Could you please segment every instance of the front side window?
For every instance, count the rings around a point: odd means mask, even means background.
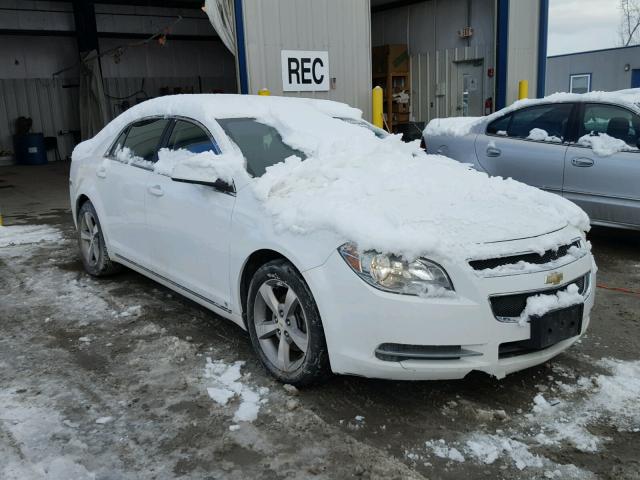
[[[510,121],[506,128],[506,134],[510,137],[557,143],[562,142],[565,136],[567,127],[573,106],[572,104],[544,104],[521,109],[512,113]]]
[[[506,136],[508,127],[511,120],[511,115],[507,115],[502,117],[495,120],[488,125],[486,133],[488,134]]]
[[[598,135],[605,134],[609,136],[623,141],[633,148],[637,150],[640,133],[640,117],[627,109],[612,105],[592,104],[586,104],[584,110],[584,117],[581,125],[582,129],[580,136],[587,135]]]
[[[209,151],[216,152],[216,148],[206,132],[202,128],[195,124],[184,120],[176,120],[166,148],[173,150],[178,150],[183,149],[195,154]]]
[[[290,156],[298,156],[304,160],[307,155],[289,146],[284,142],[276,129],[251,118],[230,118],[228,119],[218,119],[218,123],[229,137],[239,148],[246,159],[248,173],[255,177],[261,177],[265,172],[267,167],[280,163]]]
[[[591,74],[579,74],[575,75],[570,75],[570,93],[574,93],[579,94],[587,93],[591,91]]]
[[[156,162],[157,158],[157,151],[161,137],[169,121],[168,119],[148,119],[133,124],[129,127],[128,132],[121,148],[117,149],[116,156],[119,160],[131,163]]]

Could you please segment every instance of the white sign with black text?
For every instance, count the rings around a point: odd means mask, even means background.
[[[328,51],[315,51],[281,50],[281,56],[283,91],[327,91],[330,89],[329,66]]]

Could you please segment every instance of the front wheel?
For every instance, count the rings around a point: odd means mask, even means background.
[[[77,222],[78,226],[78,241],[81,258],[85,269],[88,273],[94,276],[105,276],[115,273],[121,269],[120,265],[110,261],[100,223],[95,209],[90,201],[86,201],[79,209]]]
[[[321,382],[330,376],[330,368],[325,338],[319,313],[311,292],[301,276],[287,260],[274,260],[260,267],[251,281],[247,302],[247,325],[252,344],[264,366],[275,377],[282,382],[300,386]]]

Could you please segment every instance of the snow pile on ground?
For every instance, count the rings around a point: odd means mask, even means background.
[[[444,439],[441,439],[437,441],[431,440],[425,442],[425,447],[433,452],[434,455],[440,458],[452,460],[460,463],[465,461],[465,459],[461,452],[456,448],[447,445]]]
[[[472,457],[486,464],[491,464],[501,457],[506,457],[512,460],[518,470],[522,470],[527,467],[542,468],[544,465],[543,459],[539,456],[531,453],[526,444],[513,439],[497,435],[485,434],[473,434],[470,440],[466,441],[466,449]]]
[[[237,361],[232,364],[228,364],[222,361],[213,361],[208,357],[206,360],[205,373],[204,375],[213,385],[207,388],[208,395],[219,405],[225,406],[235,397],[239,398],[240,402],[234,414],[233,420],[237,422],[252,422],[257,418],[261,405],[268,401],[263,397],[269,392],[266,387],[255,389],[242,382],[241,368],[245,362],[241,361]]]
[[[554,136],[550,136],[547,131],[537,128],[533,128],[530,132],[527,138],[531,140],[548,142],[555,143],[562,143],[562,138]]]
[[[29,244],[41,242],[59,242],[63,240],[62,232],[56,228],[44,225],[18,225],[14,226],[0,226],[0,247]]]
[[[212,151],[193,153],[185,149],[173,150],[164,148],[158,151],[158,160],[154,165],[155,172],[166,176],[211,182],[218,180],[231,184],[236,174],[244,168],[244,160],[242,156],[233,153],[225,154],[217,154]]]
[[[571,284],[566,289],[561,290],[554,294],[541,294],[529,297],[527,300],[526,306],[521,315],[518,323],[522,326],[526,325],[530,318],[534,316],[542,316],[552,311],[569,307],[575,305],[580,304],[584,302],[584,298],[579,292],[579,287],[575,284]]]
[[[627,362],[613,359],[605,359],[598,362],[599,366],[608,370],[610,374],[601,374],[588,379],[581,379],[575,385],[562,390],[577,397],[575,400],[569,400],[553,405],[541,394],[535,397],[532,412],[526,416],[533,428],[539,430],[534,439],[541,445],[557,445],[569,443],[579,450],[586,452],[593,452],[598,450],[601,443],[607,440],[591,433],[588,427],[600,421],[616,427],[621,431],[640,431],[640,405],[637,401],[640,397],[640,361]]]
[[[578,144],[584,146],[591,147],[592,151],[597,155],[606,157],[622,151],[629,151],[634,150],[625,141],[610,136],[604,133],[601,133],[597,135],[593,135],[589,134],[582,137],[578,140]]]

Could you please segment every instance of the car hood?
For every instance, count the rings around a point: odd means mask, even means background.
[[[453,259],[480,258],[503,254],[509,249],[505,241],[530,238],[530,250],[539,251],[556,247],[567,240],[567,232],[575,237],[589,228],[588,217],[580,208],[560,197],[509,179],[491,177],[445,157],[425,154],[414,144],[405,144],[395,137],[379,140],[378,146],[367,151],[343,144],[324,155],[313,155],[305,160],[293,157],[268,169],[266,174],[253,181],[252,188],[279,229],[305,235],[317,230],[331,230],[362,248],[393,253],[409,258],[424,256]]]

